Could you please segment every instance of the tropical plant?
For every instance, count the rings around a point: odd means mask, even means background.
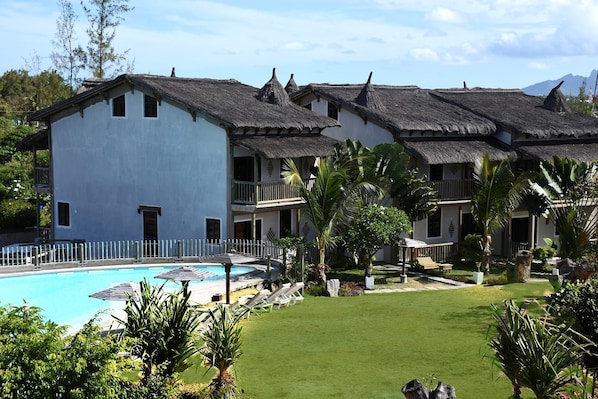
[[[124,325],[123,336],[132,338],[134,342],[132,353],[142,361],[142,383],[147,382],[154,373],[169,377],[190,367],[189,358],[195,354],[198,350],[195,344],[195,334],[200,322],[200,313],[194,310],[189,304],[190,293],[183,289],[177,292],[171,293],[165,292],[164,285],[158,286],[152,286],[146,279],[140,283],[140,291],[135,293],[127,303],[125,310],[126,320],[116,319]]]
[[[410,221],[405,212],[393,207],[384,207],[380,205],[375,204],[360,206],[355,217],[350,223],[348,228],[343,235],[343,239],[345,246],[353,255],[357,263],[365,268],[366,276],[370,276],[372,271],[372,258],[382,245],[398,245],[401,235],[411,231],[411,226]]]
[[[519,399],[521,395],[521,388],[526,387],[532,390],[538,399],[557,399],[559,393],[572,389],[572,382],[583,381],[583,373],[578,364],[586,347],[591,342],[575,332],[565,324],[552,324],[546,320],[533,317],[511,300],[507,300],[503,304],[504,310],[500,310],[492,304],[493,316],[497,324],[496,329],[489,343],[490,347],[495,353],[494,358],[513,385],[514,398]]]
[[[554,156],[552,161],[543,161],[540,165],[540,171],[530,184],[530,192],[526,199],[527,208],[535,214],[550,218],[554,222],[559,234],[559,253],[561,257],[567,257],[578,261],[589,251],[592,239],[596,237],[596,231],[598,227],[598,214],[595,209],[595,202],[598,197],[598,165],[593,162],[578,162],[571,159]]]
[[[219,304],[215,310],[209,310],[210,321],[209,326],[201,335],[204,345],[200,351],[204,361],[209,368],[215,368],[218,372],[209,385],[210,394],[210,398],[219,399],[226,399],[235,398],[237,391],[236,382],[234,376],[228,371],[238,360],[242,354],[241,347],[241,333],[242,329],[238,324],[245,316],[246,312],[238,312],[229,307]]]
[[[471,205],[471,211],[474,219],[482,231],[482,263],[485,270],[489,271],[489,258],[492,252],[492,233],[505,226],[511,216],[512,212],[519,204],[527,184],[527,175],[516,177],[511,170],[508,158],[496,163],[491,161],[488,154],[484,154],[481,158],[476,161],[473,173],[474,184]]]
[[[594,279],[584,282],[572,282],[564,279],[561,289],[547,297],[548,311],[556,323],[564,323],[571,324],[573,329],[594,342],[598,342],[598,280]],[[588,352],[584,354],[584,367],[594,375],[594,380],[598,375],[598,346],[594,345],[588,348]]]
[[[319,159],[317,164],[316,179],[308,189],[303,180],[303,176],[292,159],[285,160],[283,175],[286,182],[296,188],[300,196],[305,202],[305,209],[302,214],[310,221],[315,231],[315,239],[319,259],[317,267],[318,278],[322,287],[326,287],[326,250],[337,245],[337,233],[340,226],[347,223],[354,213],[358,198],[381,197],[382,192],[380,175],[372,167],[372,156],[370,150],[358,143],[347,139],[346,148],[339,144],[335,148],[335,155]]]

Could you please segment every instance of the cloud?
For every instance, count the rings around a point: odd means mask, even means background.
[[[439,57],[437,53],[433,50],[429,48],[414,48],[409,51],[409,53],[412,57],[414,59],[418,61],[431,61],[435,62],[439,60]]]
[[[450,24],[464,24],[467,20],[464,16],[454,10],[442,7],[433,9],[433,11],[425,15],[425,20],[430,22]]]
[[[549,67],[546,63],[542,62],[537,62],[537,61],[535,62],[529,62],[527,65],[529,69],[538,70],[544,70],[549,68]]]

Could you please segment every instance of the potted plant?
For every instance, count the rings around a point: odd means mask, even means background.
[[[477,261],[475,262],[477,269],[477,271],[474,271],[473,274],[473,280],[475,284],[482,284],[483,282],[484,277],[484,273],[485,272],[481,271],[481,261]]]
[[[482,236],[475,234],[470,234],[465,237],[464,242],[462,253],[465,258],[470,259],[474,261],[478,271],[473,271],[473,280],[475,284],[482,284],[484,277],[484,273],[481,269],[482,251],[483,253],[482,240]]]

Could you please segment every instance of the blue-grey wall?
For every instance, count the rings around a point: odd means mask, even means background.
[[[158,219],[158,239],[205,238],[205,218],[221,219],[222,238],[227,236],[227,205],[228,201],[227,172],[228,139],[225,131],[198,116],[195,122],[190,113],[163,101],[158,108],[158,118],[143,118],[144,93],[138,89],[126,92],[126,118],[113,118],[111,101],[99,101],[83,109],[83,118],[78,111],[53,122],[51,126],[54,209],[57,216],[57,202],[68,202],[70,206],[70,227],[55,226],[55,239],[83,238],[88,241],[139,240],[143,238],[142,215],[137,212],[140,205],[161,207],[161,215]],[[122,94],[111,93],[110,98]]]

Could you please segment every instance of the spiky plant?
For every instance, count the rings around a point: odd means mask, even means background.
[[[219,304],[215,310],[210,310],[209,326],[201,335],[204,345],[200,351],[204,361],[209,367],[217,369],[217,374],[211,382],[209,386],[210,398],[217,399],[230,399],[235,397],[237,392],[236,381],[234,377],[229,370],[238,360],[242,354],[241,347],[241,333],[242,329],[239,325],[239,321],[244,318],[245,312],[237,312],[230,308]]]

